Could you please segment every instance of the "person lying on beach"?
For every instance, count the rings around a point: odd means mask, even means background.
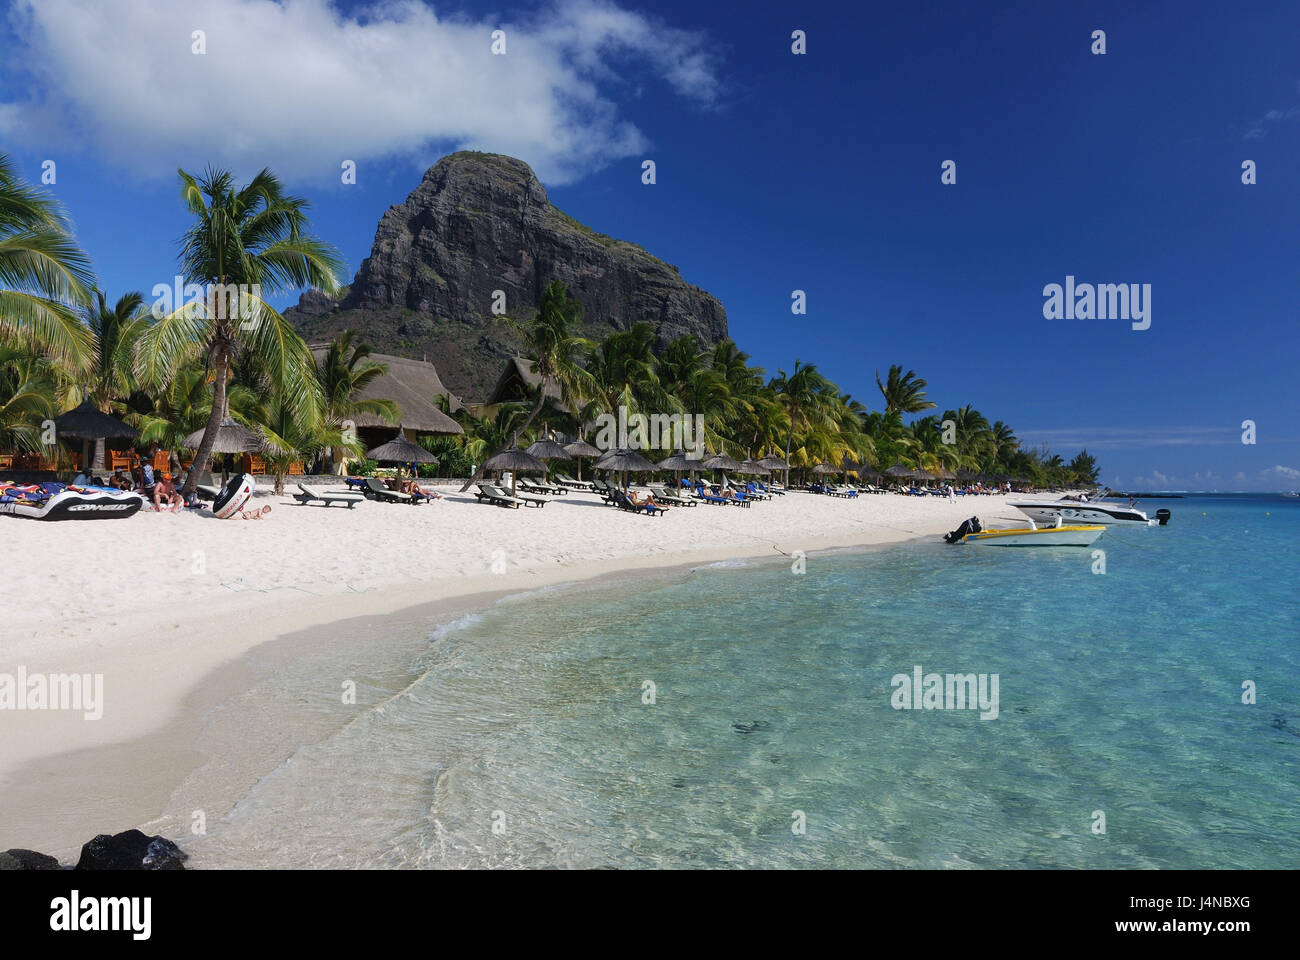
[[[415,496],[422,496],[431,500],[438,499],[442,499],[442,495],[431,489],[421,487],[415,478],[402,481],[399,488],[401,492]]]
[[[629,501],[635,506],[650,506],[661,509],[666,509],[665,505],[659,503],[650,492],[643,498],[638,498],[636,492],[629,490],[628,495]]]
[[[183,507],[183,500],[171,481],[171,474],[163,474],[153,487],[153,492],[152,496],[156,512],[162,512],[162,505],[164,501],[171,506],[171,512],[176,513]]]
[[[263,507],[249,511],[241,511],[241,517],[246,520],[253,520],[260,519],[271,511],[271,505],[264,505]]]

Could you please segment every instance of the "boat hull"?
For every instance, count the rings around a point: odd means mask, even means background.
[[[22,518],[47,521],[122,519],[132,516],[144,506],[144,499],[137,493],[109,488],[65,486],[61,484],[46,484],[24,487],[10,487],[0,491],[0,513]]]
[[[1149,517],[1142,511],[1131,508],[1104,504],[1067,501],[1030,501],[1007,503],[1037,523],[1054,523],[1058,515],[1065,524],[1089,525],[1153,526],[1158,524],[1158,520]]]
[[[986,530],[965,535],[961,543],[995,546],[1026,547],[1062,546],[1083,547],[1090,546],[1106,529],[1100,525],[1078,525],[1043,528],[1021,528],[997,530]]]

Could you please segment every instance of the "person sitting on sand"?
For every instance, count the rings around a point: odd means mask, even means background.
[[[153,500],[156,512],[162,512],[162,502],[168,503],[171,507],[171,512],[176,513],[183,507],[183,500],[171,481],[171,474],[163,474],[153,487]]]
[[[131,480],[118,468],[108,481],[108,486],[121,490],[130,490],[132,486]]]
[[[83,487],[95,486],[95,481],[92,472],[88,469],[81,469],[72,481],[72,486]]]

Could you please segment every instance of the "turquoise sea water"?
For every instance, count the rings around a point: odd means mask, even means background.
[[[355,866],[890,867],[1300,867],[1300,616],[1296,603],[1300,501],[1269,497],[1197,498],[1142,503],[1174,511],[1168,528],[1109,529],[1095,546],[1105,551],[1106,573],[1096,575],[1091,550],[954,547],[935,542],[809,559],[803,576],[782,562],[728,565],[519,597],[435,631],[403,689],[268,775],[199,845],[211,865]],[[927,672],[999,675],[999,716],[987,721],[971,710],[895,710],[890,678],[918,666]],[[1242,704],[1242,682],[1254,682],[1258,703]],[[357,636],[355,654],[384,638]],[[1097,810],[1105,814],[1105,834],[1093,833]],[[646,680],[654,683],[654,703],[644,703]],[[792,831],[800,810],[807,832]]]

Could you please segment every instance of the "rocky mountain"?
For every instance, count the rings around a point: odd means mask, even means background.
[[[506,313],[523,321],[535,314],[538,294],[553,278],[563,281],[585,308],[583,335],[597,339],[642,320],[652,323],[661,345],[684,333],[695,333],[705,347],[728,337],[725,309],[713,296],[683,280],[676,267],[658,260],[639,246],[594,232],[550,204],[545,190],[527,163],[497,154],[462,152],[446,156],[431,167],[404,203],[390,207],[379,222],[370,256],[363,262],[352,284],[337,300],[311,290],[284,314],[310,343],[327,340],[343,329],[355,328],[376,351],[433,361],[449,389],[471,401],[482,401],[497,379],[506,358],[520,352],[515,334],[493,314],[494,291],[504,291]]]

